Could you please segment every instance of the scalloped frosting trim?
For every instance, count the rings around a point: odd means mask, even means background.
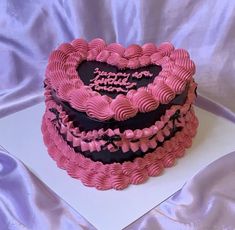
[[[158,48],[154,43],[148,43],[141,46],[134,44],[126,48],[116,42],[108,45],[101,39],[97,38],[88,43],[83,39],[76,39],[70,43],[64,43],[51,53],[46,71],[46,80],[51,88],[55,89],[59,98],[69,103],[75,109],[82,112],[86,112],[88,116],[103,121],[108,120],[112,118],[118,121],[122,121],[133,117],[139,112],[149,112],[155,110],[159,104],[167,104],[174,98],[176,94],[180,94],[184,90],[187,83],[191,80],[195,70],[195,64],[190,58],[188,52],[182,49],[175,49],[171,43],[161,43]],[[80,63],[85,60],[90,61],[94,60],[107,63],[116,66],[120,69],[130,68],[134,69],[152,64],[159,65],[163,68],[158,76],[154,76],[154,81],[146,87],[141,87],[125,95],[119,94],[113,99],[107,96],[103,96],[99,93],[91,89],[91,87],[85,85],[79,77],[76,70]],[[103,112],[100,111],[100,107],[94,105],[100,101],[101,105],[106,105]]]
[[[186,115],[186,119],[188,119],[187,111],[189,110],[190,106],[194,101],[196,96],[195,91],[197,84],[193,80],[190,84],[187,99],[183,106],[179,105],[175,105],[166,111],[165,115],[162,115],[159,121],[156,121],[154,125],[147,127],[142,130],[138,129],[134,130],[125,130],[122,134],[118,128],[114,130],[110,129],[104,130],[104,129],[80,132],[79,127],[74,127],[73,122],[69,118],[65,111],[63,111],[62,107],[58,105],[53,101],[46,100],[47,108],[47,112],[53,121],[55,118],[51,113],[50,108],[56,108],[59,114],[59,117],[61,121],[59,126],[57,127],[60,131],[60,133],[65,135],[68,141],[72,142],[73,147],[81,147],[82,151],[88,151],[92,152],[95,151],[100,152],[102,146],[106,145],[106,141],[101,138],[105,136],[111,137],[117,135],[120,137],[120,140],[114,141],[115,146],[110,143],[107,147],[110,151],[116,153],[114,152],[118,149],[114,146],[121,147],[123,152],[131,151],[135,152],[140,149],[145,152],[150,148],[154,148],[157,146],[157,142],[164,140],[164,136],[168,136],[173,126],[173,124],[170,119],[176,112],[178,110],[181,116],[175,123],[176,127],[183,127],[185,122],[183,116]],[[46,93],[45,92],[45,96],[50,98],[50,94]],[[47,87],[46,92],[51,92]]]
[[[56,162],[58,167],[65,169],[70,176],[80,180],[85,186],[94,187],[99,190],[103,190],[112,189],[121,190],[132,184],[140,184],[145,182],[150,176],[157,176],[161,174],[164,168],[175,166],[176,159],[183,156],[185,152],[185,149],[190,147],[192,143],[192,138],[195,136],[198,125],[198,121],[194,113],[193,108],[190,109],[190,120],[185,119],[185,127],[173,137],[169,140],[165,141],[162,147],[158,147],[153,153],[148,153],[142,158],[137,158],[132,162],[128,161],[123,163],[103,164],[100,162],[95,162],[88,158],[86,158],[82,155],[74,152],[72,148],[68,146],[61,136],[60,136],[50,120],[44,115],[42,125],[43,139],[50,155]]]

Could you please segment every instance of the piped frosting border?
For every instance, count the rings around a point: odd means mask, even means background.
[[[73,148],[69,147],[59,134],[49,119],[44,114],[42,125],[43,138],[50,155],[57,163],[58,167],[65,169],[70,176],[81,180],[83,184],[90,187],[94,187],[100,190],[114,189],[119,190],[126,188],[130,184],[139,184],[144,182],[151,176],[157,176],[161,174],[164,168],[171,167],[175,164],[177,158],[181,157],[185,154],[185,149],[190,147],[192,143],[192,139],[195,135],[198,124],[198,121],[194,113],[193,108],[191,108],[187,113],[185,120],[185,125],[182,131],[178,132],[169,140],[165,141],[162,147],[158,147],[154,152],[146,154],[143,158],[137,158],[132,162],[105,164],[100,163],[102,162],[95,162],[88,158],[87,158],[80,154],[74,152]]]
[[[59,98],[69,103],[73,108],[81,112],[85,112],[89,117],[104,121],[112,118],[118,121],[123,121],[135,116],[139,112],[149,112],[155,110],[159,104],[167,104],[178,94],[183,92],[188,82],[190,82],[195,71],[195,66],[193,61],[191,60],[187,51],[183,49],[175,49],[171,43],[165,42],[158,46],[152,43],[147,43],[142,46],[134,44],[126,48],[117,43],[107,44],[101,39],[98,38],[88,42],[83,39],[76,39],[70,43],[65,43],[59,46],[56,50],[51,53],[46,71],[46,78],[45,82],[51,86],[56,92]],[[120,69],[130,68],[134,69],[152,64],[159,65],[163,68],[155,78],[153,82],[146,87],[141,87],[136,90],[130,90],[126,95],[120,94],[113,99],[105,95],[102,95],[98,92],[94,91],[88,86],[84,85],[76,70],[80,63],[85,60],[90,61],[94,60],[116,66]]]

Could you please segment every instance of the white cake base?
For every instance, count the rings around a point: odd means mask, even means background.
[[[235,132],[235,124],[200,109],[196,109],[196,113],[199,119],[199,123],[198,133],[193,142],[192,148],[188,149],[185,156],[177,161],[176,166],[165,170],[162,176],[149,179],[146,183],[135,186],[130,186],[126,189],[121,191],[110,190],[106,191],[99,191],[93,188],[83,186],[80,181],[72,178],[63,170],[59,169],[48,154],[42,140],[41,129],[41,121],[44,110],[44,104],[42,103],[22,111],[11,115],[0,120],[0,144],[19,159],[23,161],[34,173],[71,206],[76,210],[97,228],[100,230],[120,229],[125,227],[181,188],[184,183],[200,169],[220,157],[230,152],[235,150],[234,134]]]

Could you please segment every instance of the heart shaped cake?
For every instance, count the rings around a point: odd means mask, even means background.
[[[56,162],[59,167],[66,170],[69,175],[80,180],[84,185],[96,188],[100,190],[113,189],[124,189],[130,184],[139,184],[144,182],[151,176],[159,176],[165,168],[173,166],[178,158],[183,156],[186,148],[190,147],[198,125],[198,121],[194,113],[193,104],[196,97],[196,84],[193,78],[195,71],[195,64],[190,58],[189,53],[183,49],[175,49],[171,43],[163,43],[158,46],[152,43],[148,43],[141,46],[134,44],[126,48],[117,43],[106,44],[104,40],[98,38],[88,42],[83,39],[76,39],[70,43],[64,43],[51,53],[46,71],[45,84],[45,99],[46,109],[42,123],[42,130],[44,141],[50,155]]]

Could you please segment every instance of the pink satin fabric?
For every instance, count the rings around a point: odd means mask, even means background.
[[[13,113],[43,100],[43,81],[45,68],[49,53],[61,43],[80,37],[90,40],[96,37],[101,37],[109,43],[114,42],[119,42],[126,46],[136,43],[154,42],[158,44],[165,41],[170,41],[177,47],[181,47],[188,50],[197,67],[196,78],[199,95],[197,105],[235,122],[235,103],[234,44],[235,20],[235,2],[230,0],[220,1],[209,0],[187,1],[146,1],[140,0],[98,1],[94,0],[58,1],[36,0],[32,1],[14,0],[0,0],[0,7],[0,117]],[[234,221],[235,211],[234,178],[235,153],[231,153],[205,168],[187,182],[183,189],[131,225],[126,229],[233,229],[235,225]],[[51,191],[18,161],[1,150],[0,161],[0,229],[7,229],[11,226],[20,229],[94,229],[79,214],[75,212]]]

